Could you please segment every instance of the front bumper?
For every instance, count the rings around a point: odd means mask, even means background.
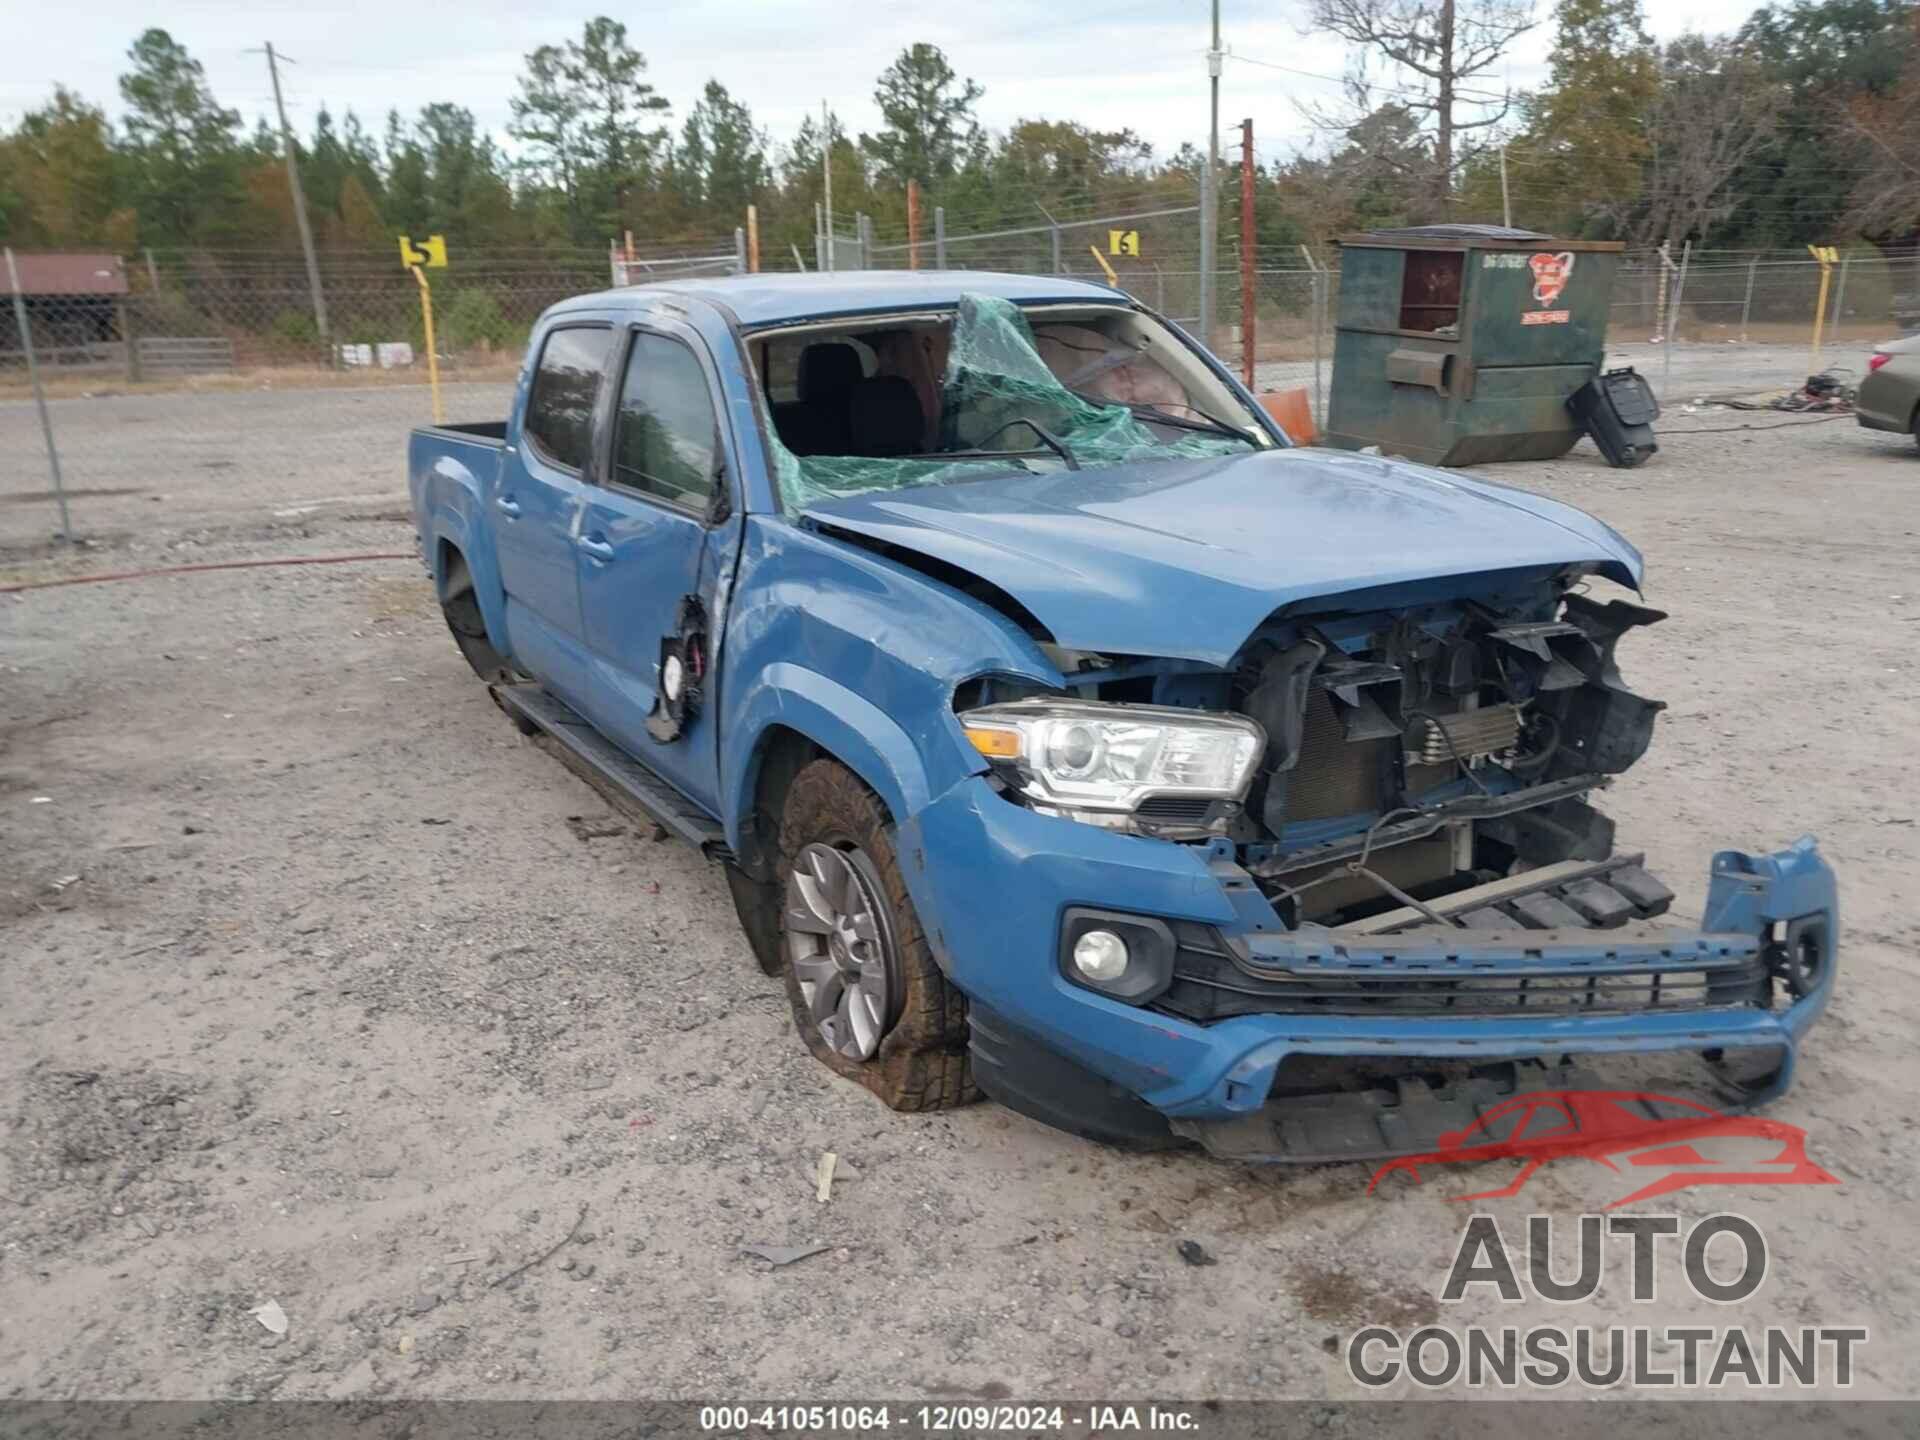
[[[1616,1014],[1480,1015],[1249,1014],[1205,1024],[1114,1000],[1069,981],[1058,968],[1057,947],[1062,912],[1069,906],[1092,906],[1211,926],[1260,952],[1294,943],[1263,900],[1222,884],[1203,849],[1110,833],[1010,805],[978,779],[962,783],[902,825],[900,849],[910,890],[948,977],[971,999],[990,1055],[975,1054],[982,1087],[1004,1099],[1028,1056],[1050,1101],[1042,1118],[1093,1135],[1113,1130],[1103,1115],[1072,1125],[1065,1065],[1085,1078],[1085,1107],[1110,1102],[1129,1125],[1142,1119],[1141,1105],[1165,1121],[1215,1121],[1250,1115],[1266,1107],[1283,1063],[1302,1055],[1480,1062],[1549,1059],[1578,1055],[1776,1048],[1782,1063],[1747,1103],[1761,1103],[1787,1088],[1799,1039],[1826,1006],[1835,974],[1838,910],[1834,877],[1810,838],[1769,856],[1723,851],[1714,860],[1702,934],[1765,939],[1794,920],[1807,921],[1813,982],[1792,1004]],[[1608,931],[1555,941],[1561,960],[1578,947],[1603,952]],[[1500,963],[1474,953],[1474,932],[1460,931],[1456,939],[1469,964]]]

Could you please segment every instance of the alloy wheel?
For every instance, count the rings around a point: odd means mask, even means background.
[[[789,961],[811,1017],[830,1049],[852,1061],[870,1060],[897,1017],[898,967],[888,913],[873,865],[861,850],[814,842],[801,851],[788,878],[784,924]]]

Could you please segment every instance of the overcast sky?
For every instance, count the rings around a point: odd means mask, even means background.
[[[709,77],[720,78],[780,143],[826,98],[854,131],[877,126],[872,80],[906,44],[925,40],[941,46],[957,70],[986,87],[979,114],[993,129],[1029,117],[1078,120],[1101,128],[1132,127],[1163,153],[1206,138],[1207,0],[965,0],[936,3],[850,4],[845,0],[657,0],[641,8],[598,3],[529,6],[494,0],[449,0],[429,5],[330,0],[294,5],[208,0],[154,4],[125,0],[83,0],[75,5],[41,5],[9,26],[9,44],[0,54],[0,120],[9,126],[62,82],[117,117],[126,46],[149,24],[166,28],[202,62],[216,96],[252,121],[273,104],[264,58],[254,51],[266,40],[297,61],[282,72],[291,119],[303,135],[323,102],[338,114],[352,107],[377,133],[393,105],[409,113],[428,101],[449,100],[468,107],[502,143],[523,54],[537,46],[577,36],[585,19],[606,12],[625,22],[657,88],[674,103],[676,124]],[[1287,154],[1311,134],[1295,103],[1336,100],[1347,53],[1339,42],[1303,31],[1307,0],[1223,0],[1223,43],[1231,52],[1222,80],[1222,130],[1252,115],[1263,156]],[[1712,32],[1734,28],[1755,6],[1742,0],[1650,0],[1651,28],[1662,39],[1692,27]],[[1495,90],[1539,83],[1551,33],[1547,22],[1517,43],[1503,72],[1479,83]]]

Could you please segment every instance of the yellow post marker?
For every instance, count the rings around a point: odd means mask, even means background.
[[[424,268],[447,268],[446,242],[443,235],[434,234],[418,244],[405,235],[397,238],[403,267],[410,271],[419,287],[432,402],[433,421],[436,425],[444,423],[444,414],[439,386],[437,358],[432,311],[430,286],[424,274]]]
[[[1141,258],[1142,253],[1139,231],[1130,229],[1126,230],[1113,229],[1108,231],[1109,245],[1109,254],[1119,257],[1130,258]]]
[[[1117,274],[1095,245],[1089,245],[1089,251],[1096,262],[1104,273],[1109,284],[1115,288],[1119,288],[1119,282]]]
[[[432,402],[433,421],[437,425],[445,423],[439,384],[430,287],[421,267],[417,264],[409,267],[419,287]]]
[[[1810,357],[1810,372],[1819,373],[1823,333],[1829,287],[1833,265],[1838,259],[1837,247],[1817,246],[1809,244],[1807,248],[1821,267],[1821,272]]]

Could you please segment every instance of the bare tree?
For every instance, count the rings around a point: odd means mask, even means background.
[[[1883,95],[1865,89],[1834,101],[1843,132],[1854,137],[1860,172],[1846,219],[1863,235],[1887,239],[1904,238],[1920,231],[1920,14],[1914,17],[1914,38],[1898,82]]]
[[[1340,233],[1407,223],[1420,199],[1429,173],[1431,146],[1420,132],[1417,118],[1402,106],[1386,104],[1350,125],[1324,154],[1301,153],[1276,170],[1275,181],[1286,210],[1297,221],[1313,247],[1324,246]]]
[[[1467,157],[1458,153],[1460,132],[1486,128],[1502,121],[1511,107],[1511,93],[1475,89],[1461,83],[1490,70],[1501,60],[1512,41],[1535,25],[1532,0],[1313,0],[1312,23],[1362,49],[1361,70],[1349,86],[1362,109],[1371,87],[1364,73],[1367,52],[1374,52],[1413,80],[1394,97],[1434,129],[1430,171],[1426,187],[1435,216],[1444,215],[1451,199],[1455,172]]]
[[[1737,172],[1767,144],[1777,125],[1787,97],[1783,88],[1768,78],[1762,63],[1732,38],[1684,34],[1669,44],[1661,56],[1661,85],[1648,121],[1649,150],[1647,184],[1632,230],[1635,244],[1650,245],[1704,232],[1733,213],[1739,203],[1730,186]]]

